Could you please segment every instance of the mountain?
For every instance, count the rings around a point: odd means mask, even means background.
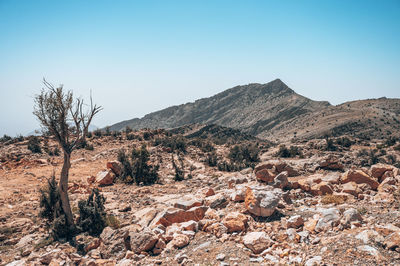
[[[137,118],[112,125],[110,130],[121,130],[128,126],[133,129],[150,128],[174,128],[191,124],[213,124],[233,128],[260,138],[272,140],[289,140],[293,137],[307,139],[329,135],[347,135],[381,137],[392,133],[400,128],[399,122],[396,117],[400,114],[400,100],[383,98],[350,102],[335,106],[325,101],[314,101],[298,94],[279,79],[264,84],[250,84],[231,88],[208,98],[199,99],[194,102],[171,107],[146,115],[142,118]]]

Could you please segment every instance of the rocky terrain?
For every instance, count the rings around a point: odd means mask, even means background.
[[[94,147],[73,152],[69,191],[73,211],[78,217],[77,206],[79,199],[86,199],[93,188],[99,188],[106,198],[105,207],[107,214],[114,218],[97,238],[82,233],[71,242],[55,241],[49,237],[50,231],[45,220],[39,217],[39,191],[54,170],[58,176],[62,163],[62,156],[51,153],[33,153],[27,149],[29,142],[26,138],[0,144],[0,265],[276,265],[377,265],[398,265],[400,261],[400,225],[399,220],[400,148],[399,139],[371,140],[348,137],[287,142],[283,147],[225,128],[196,125],[168,132],[161,130],[145,130],[128,133],[92,136],[88,141]],[[159,164],[159,183],[149,186],[126,184],[120,180],[121,166],[117,159],[120,149],[127,151],[146,144],[150,157],[150,162]],[[251,145],[257,144],[258,161],[246,168],[229,172],[217,165],[211,166],[207,159],[213,149],[218,161],[233,161],[232,148],[236,145]],[[175,181],[171,156],[177,156],[177,151],[164,140],[175,136],[185,143],[185,153],[181,152],[185,177],[183,181]],[[53,139],[45,141],[42,136],[40,144],[50,151],[57,146]],[[357,108],[354,103],[342,108]]]
[[[379,138],[388,136],[400,130],[400,100],[383,98],[355,101],[333,106],[327,102],[314,101],[298,94],[280,80],[277,79],[266,84],[251,84],[235,87],[224,91],[211,97],[198,100],[194,102],[167,108],[147,115],[143,117],[125,121],[112,125],[110,130],[121,130],[128,126],[134,129],[149,128],[173,128],[191,124],[214,124],[234,128],[255,136],[273,141],[278,141],[296,139],[311,139],[326,136],[324,135],[335,136],[342,134],[346,134],[361,138]]]

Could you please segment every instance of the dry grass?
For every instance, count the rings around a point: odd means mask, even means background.
[[[336,195],[330,194],[325,196],[321,199],[321,203],[326,204],[330,204],[334,203],[335,205],[342,204],[347,200],[347,197],[343,195]]]

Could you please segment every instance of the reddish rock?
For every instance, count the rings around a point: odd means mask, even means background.
[[[107,168],[111,169],[113,173],[117,176],[120,176],[122,172],[122,163],[118,161],[109,161],[109,163],[108,161],[106,165],[107,167]]]
[[[302,217],[300,215],[296,215],[291,217],[287,220],[287,225],[286,223],[287,228],[298,228],[304,225],[304,221]]]
[[[173,239],[168,245],[170,245],[176,248],[182,248],[188,245],[190,241],[189,237],[183,234],[176,234]]]
[[[275,165],[269,162],[265,162],[267,163],[263,163],[259,164],[254,168],[254,172],[257,172],[264,169],[272,169],[274,166]]]
[[[188,210],[186,210],[175,208],[170,208],[164,211],[157,215],[155,219],[153,221],[155,225],[160,224],[161,224],[167,227],[174,223],[180,223],[189,221],[194,220],[192,221],[197,221],[202,220],[204,216],[206,211],[207,211],[208,207],[202,206],[198,206],[200,207],[195,207]]]
[[[99,186],[103,186],[112,185],[114,181],[115,177],[115,175],[111,170],[107,170],[105,171],[101,171],[97,174],[96,179],[96,184],[97,182]]]
[[[328,155],[328,156],[324,158],[318,163],[318,167],[322,169],[329,170],[343,170],[344,166],[339,162],[339,158],[336,157],[332,155]]]
[[[268,235],[264,232],[250,232],[245,235],[243,239],[243,244],[248,248],[252,250],[255,254],[259,254],[260,253],[272,245],[272,241]]]
[[[395,232],[391,234],[385,239],[384,244],[388,249],[393,249],[399,247],[400,247],[400,232]]]
[[[140,232],[130,233],[130,243],[132,251],[133,251],[138,254],[149,251],[153,249],[158,240],[158,238],[151,230],[147,229],[144,230]]]
[[[222,222],[225,227],[227,228],[228,232],[228,233],[245,231],[247,226],[247,217],[244,215],[238,212],[232,212],[228,214],[227,214],[223,220]]]
[[[203,202],[202,201],[202,200],[197,199],[185,200],[183,199],[178,201],[174,204],[175,209],[176,208],[182,209],[184,210],[188,210],[192,208],[197,206],[201,206]]]
[[[255,173],[257,180],[269,183],[274,181],[275,176],[276,176],[271,170],[267,169],[263,169],[256,172]]]
[[[377,181],[370,176],[364,172],[360,170],[348,170],[343,176],[342,174],[341,181],[343,183],[354,182],[358,184],[368,184],[371,188],[375,190],[378,188],[379,184]]]
[[[372,165],[371,168],[371,176],[379,180],[379,182],[382,182],[384,180],[381,180],[382,176],[388,171],[392,171],[395,167],[386,164],[378,163],[379,164]]]
[[[273,191],[265,190],[265,187],[249,187],[246,189],[245,200],[245,206],[248,211],[254,215],[266,217],[271,216],[274,212],[278,204],[280,199],[279,195]]]
[[[362,193],[362,191],[357,184],[358,183],[353,182],[349,182],[341,185],[342,189],[342,192],[350,194],[356,197],[358,197],[358,195]]]
[[[315,196],[320,195],[333,194],[333,190],[329,183],[328,183],[324,181],[314,185],[310,188],[310,192]]]

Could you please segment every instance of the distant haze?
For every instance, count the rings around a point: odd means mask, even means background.
[[[88,99],[91,89],[94,101],[105,108],[92,123],[99,128],[168,107],[211,96],[233,86],[251,83],[265,83],[279,78],[296,92],[314,100],[323,100],[335,104],[351,100],[383,97],[400,98],[400,1],[175,1],[22,1],[0,0],[0,135],[26,134],[40,127],[32,113],[34,95],[40,92],[43,77],[54,84],[64,84],[64,88],[73,90],[75,95]]]

